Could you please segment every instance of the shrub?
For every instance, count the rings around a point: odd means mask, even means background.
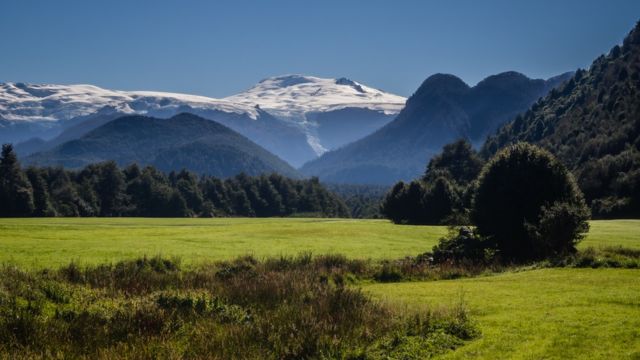
[[[433,262],[437,264],[448,262],[456,263],[467,262],[479,262],[484,263],[492,260],[492,253],[489,245],[486,241],[482,241],[469,227],[464,226],[453,230],[451,235],[440,240],[439,244],[433,247]]]

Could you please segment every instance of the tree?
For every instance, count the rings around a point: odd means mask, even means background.
[[[124,202],[125,180],[123,173],[119,169],[117,165],[114,161],[109,161],[99,165],[99,173],[98,181],[96,185],[96,192],[100,201],[100,216],[117,216],[122,212],[123,202]]]
[[[196,175],[185,170],[183,170],[177,175],[177,179],[175,186],[185,200],[188,207],[196,213],[200,213],[202,210],[203,199],[203,195],[198,183],[198,179]]]
[[[261,175],[258,180],[258,189],[261,197],[268,205],[266,209],[262,212],[258,211],[258,216],[280,216],[284,214],[285,209],[283,204],[282,197],[275,188],[272,184],[270,180],[266,175]]]
[[[34,207],[33,216],[43,217],[46,216],[55,216],[56,214],[51,202],[47,184],[42,174],[42,170],[32,167],[31,167],[26,170],[27,177],[32,186],[34,201]]]
[[[30,216],[34,210],[33,191],[31,185],[24,174],[21,169],[16,155],[11,144],[3,144],[0,159],[0,216],[7,217],[11,217]]]
[[[454,187],[448,179],[444,177],[438,177],[435,181],[426,191],[423,198],[424,214],[425,214],[423,222],[427,224],[441,224],[451,217],[459,207],[460,199]]]
[[[162,216],[173,217],[188,217],[192,215],[192,211],[188,207],[186,201],[178,190],[173,190],[170,195],[167,205],[164,207]]]
[[[406,186],[404,182],[400,181],[394,185],[390,191],[387,194],[381,204],[381,214],[392,221],[397,224],[403,223],[408,216],[404,204],[405,199],[404,198],[406,191]]]
[[[232,211],[230,207],[230,201],[228,197],[228,192],[223,181],[214,177],[208,177],[201,183],[203,195],[206,202],[210,202],[214,209],[217,216],[229,215]]]
[[[582,237],[588,228],[589,211],[585,203],[583,196],[570,172],[550,153],[538,147],[524,143],[518,143],[501,151],[486,164],[479,177],[473,201],[472,218],[477,228],[479,235],[493,241],[502,258],[508,261],[524,261],[564,254],[575,250],[575,245]]]
[[[445,145],[441,153],[435,156],[430,160],[422,180],[428,183],[434,181],[439,177],[446,177],[461,185],[466,185],[475,179],[482,169],[483,162],[471,145],[466,139],[461,139],[452,143]]]
[[[382,214],[397,224],[427,224],[424,203],[424,199],[426,190],[422,182],[418,181],[413,181],[407,185],[401,181],[395,185],[385,198],[382,204],[381,209]]]

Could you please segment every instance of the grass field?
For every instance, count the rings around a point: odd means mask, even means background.
[[[414,306],[446,306],[457,303],[462,295],[482,332],[481,338],[471,342],[444,357],[454,359],[472,358],[487,359],[640,359],[640,270],[614,269],[543,269],[508,273],[492,276],[453,280],[369,285],[365,290],[389,301]]]
[[[446,358],[466,358],[565,359],[569,358],[640,359],[640,270],[614,269],[557,269],[526,270],[473,278],[438,281],[364,285],[366,291],[381,299],[403,307],[440,306],[446,307],[456,303],[463,297],[482,333],[481,337],[448,354]],[[380,220],[302,219],[214,219],[46,218],[42,219],[0,219],[0,263],[11,263],[34,269],[64,265],[74,260],[88,265],[147,255],[179,256],[186,265],[193,265],[205,261],[226,259],[248,254],[261,257],[297,254],[301,252],[311,252],[315,254],[340,253],[352,258],[393,259],[428,251],[447,231],[447,227],[429,226],[399,226]],[[640,220],[591,221],[591,231],[580,247],[622,246],[640,250]]]
[[[340,253],[352,258],[392,259],[421,253],[430,250],[447,231],[446,227],[436,226],[396,226],[384,220],[313,219],[249,219],[245,218],[193,219],[86,218],[41,218],[37,219],[0,219],[0,262],[8,262],[31,268],[54,267],[74,261],[90,264],[112,261],[146,255],[179,256],[186,265],[212,260],[220,260],[248,254],[259,257],[292,254],[309,251],[315,254]],[[640,249],[640,220],[616,220],[612,221],[593,221],[588,238],[580,246],[603,246],[618,245]]]

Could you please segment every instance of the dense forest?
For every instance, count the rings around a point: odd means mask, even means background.
[[[572,79],[533,105],[531,109],[503,127],[493,136],[489,138],[482,149],[483,156],[488,157],[510,144],[522,141],[536,144],[550,151],[572,170],[596,217],[623,217],[640,215],[640,22],[624,40],[621,46],[617,45],[605,56],[601,56],[595,60],[588,71],[578,70]]]
[[[381,211],[381,203],[389,189],[389,186],[377,185],[343,184],[329,183],[324,185],[331,191],[342,198],[349,209],[352,218],[367,218],[372,219],[383,218]]]
[[[2,147],[0,162],[0,217],[31,216],[143,216],[147,217],[234,216],[261,217],[298,215],[332,217],[349,217],[349,211],[342,200],[319,183],[318,179],[295,180],[276,174],[253,176],[242,174],[224,180],[210,176],[200,176],[186,170],[164,173],[151,166],[141,167],[135,164],[122,168],[112,161],[93,164],[76,171],[66,170],[60,167],[29,167],[22,170],[12,146],[7,144]]]

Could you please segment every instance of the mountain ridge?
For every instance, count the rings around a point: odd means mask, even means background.
[[[547,80],[531,79],[517,72],[505,72],[487,78],[472,87],[453,74],[435,74],[427,78],[407,101],[406,106],[393,121],[366,137],[307,163],[300,169],[305,175],[318,176],[325,181],[343,183],[391,184],[397,181],[414,178],[422,172],[429,158],[439,152],[443,145],[461,137],[469,138],[472,142],[479,143],[500,124],[505,122],[525,110],[536,100],[568,77],[570,72]]]

